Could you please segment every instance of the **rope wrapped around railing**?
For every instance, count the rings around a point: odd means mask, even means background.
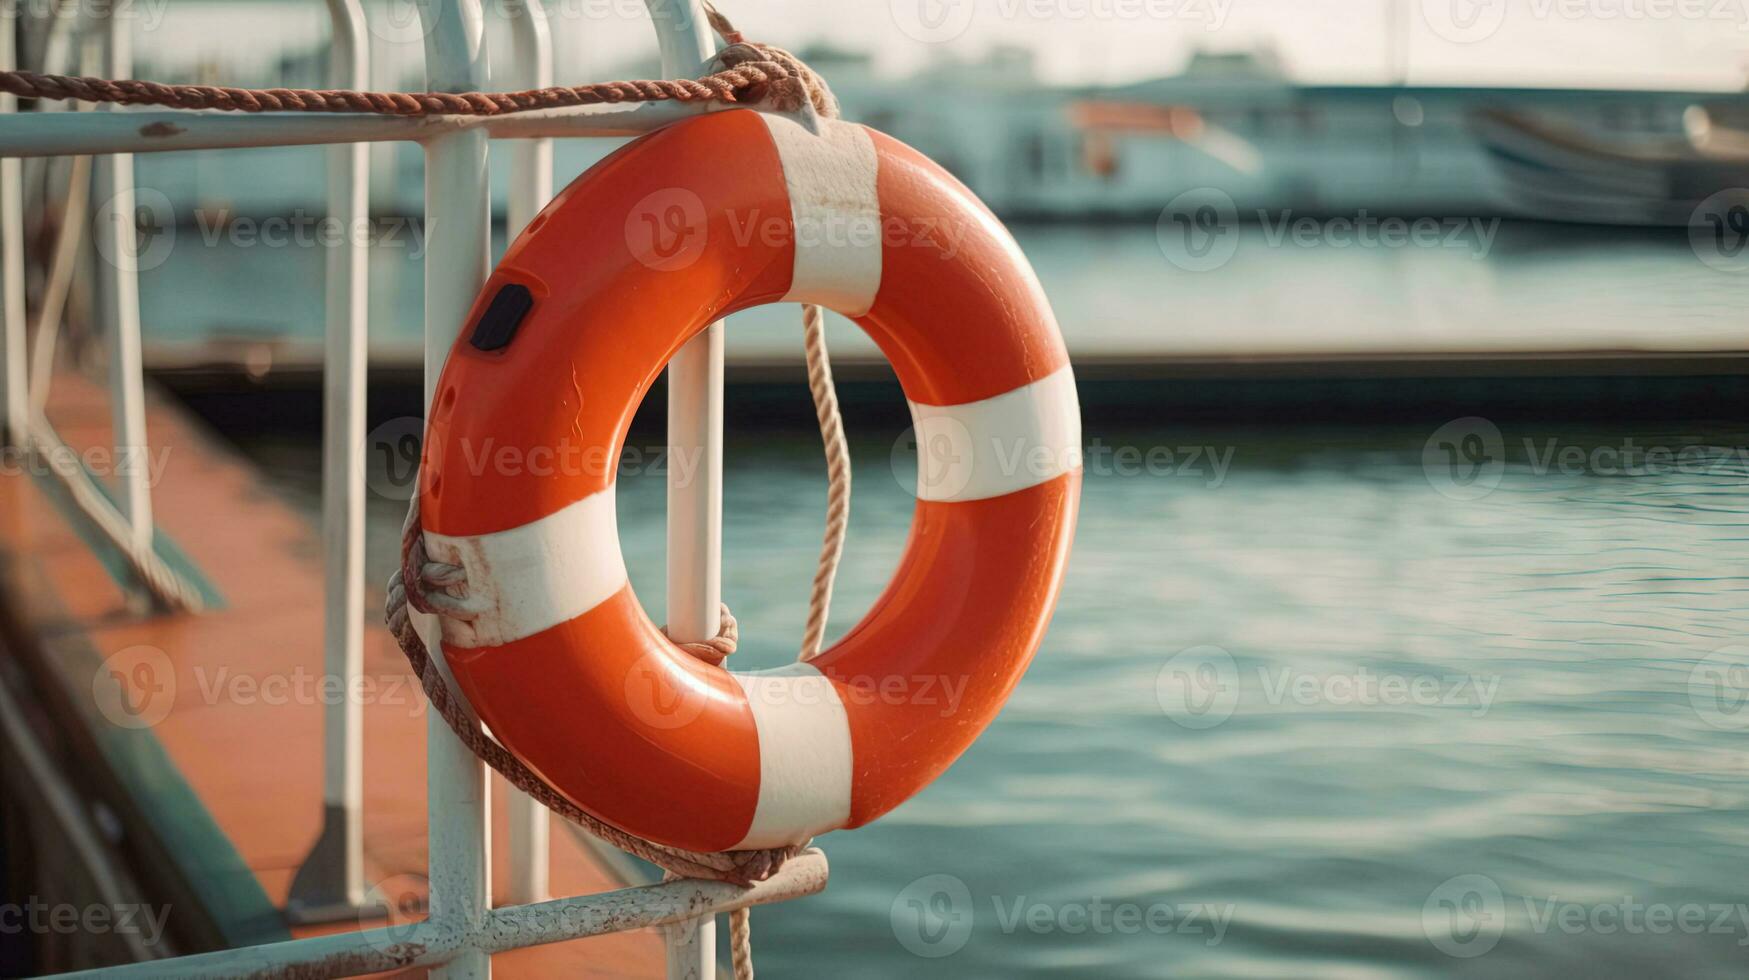
[[[451,690],[412,623],[409,610],[464,620],[477,616],[456,593],[466,591],[460,567],[430,560],[426,552],[416,496],[404,525],[401,564],[388,582],[386,623],[401,646],[432,707],[472,752],[515,787],[550,809],[611,844],[678,875],[728,881],[745,885],[767,878],[806,844],[754,851],[728,852],[699,852],[665,846],[633,835],[597,819],[572,803],[482,730]],[[735,622],[725,605],[722,627],[709,649],[733,653]]]
[[[144,80],[57,75],[18,70],[0,71],[0,92],[24,98],[250,113],[294,112],[415,116],[446,115],[490,116],[590,105],[669,101],[684,103],[767,104],[785,112],[809,103],[823,115],[836,115],[836,104],[823,81],[795,55],[775,46],[748,42],[715,9],[706,7],[711,24],[728,45],[714,59],[717,70],[695,79],[625,80],[497,93],[393,92],[286,88],[254,89],[212,85],[169,84]]]

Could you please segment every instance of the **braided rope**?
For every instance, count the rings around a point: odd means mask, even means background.
[[[744,42],[736,31],[735,40],[717,56],[718,70],[696,79],[612,81],[499,93],[375,92],[335,89],[250,89],[225,86],[168,84],[144,80],[118,80],[14,70],[0,71],[0,92],[26,98],[251,113],[284,111],[405,116],[449,115],[494,116],[538,110],[605,104],[656,102],[751,104],[766,102],[783,111],[811,103],[823,113],[832,96],[816,74],[791,53],[774,46]]]
[[[730,922],[731,975],[736,980],[754,980],[754,970],[752,960],[750,916],[750,908],[744,907],[730,911]]]
[[[706,641],[673,641],[665,625],[661,631],[682,650],[713,666],[721,666],[737,648],[739,636],[738,622],[725,602],[720,607],[720,623],[716,635]]]
[[[740,852],[698,852],[654,843],[604,823],[573,804],[486,734],[452,693],[412,623],[409,610],[469,619],[478,612],[464,609],[457,616],[454,605],[439,598],[462,586],[454,565],[431,561],[425,552],[423,531],[415,496],[404,528],[401,566],[389,579],[386,609],[387,624],[403,650],[432,707],[469,750],[518,789],[595,836],[667,870],[686,877],[700,877],[746,885],[767,878],[803,848],[797,845]],[[419,583],[414,589],[405,587],[408,581]]]
[[[499,93],[377,92],[283,88],[251,89],[224,86],[168,84],[143,80],[114,80],[85,76],[52,75],[19,70],[0,72],[0,91],[23,98],[154,106],[190,110],[213,110],[250,113],[284,111],[418,116],[439,114],[485,116],[554,108],[609,103],[666,101],[689,102],[715,101],[737,102],[757,88],[790,77],[788,68],[774,60],[750,61],[697,79],[617,81]]]
[[[800,653],[800,660],[810,660],[820,652],[828,617],[835,578],[843,550],[848,526],[852,480],[849,454],[826,345],[822,308],[816,305],[803,305],[804,344],[810,392],[814,402],[827,463],[828,493],[826,525],[810,596],[809,612]]]

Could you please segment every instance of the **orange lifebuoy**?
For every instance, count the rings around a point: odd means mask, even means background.
[[[464,567],[475,620],[443,619],[442,649],[462,692],[499,741],[583,809],[627,831],[669,845],[709,851],[774,846],[870,821],[904,801],[945,770],[992,720],[1040,645],[1064,575],[1081,487],[1079,413],[1066,351],[1043,291],[1011,237],[962,184],[904,144],[859,125],[744,109],[704,114],[645,136],[612,154],[565,189],[513,243],[478,299],[437,385],[419,488],[428,555]],[[733,673],[680,652],[647,616],[629,586],[615,526],[614,467],[635,408],[673,354],[708,322],[737,310],[778,301],[819,303],[854,319],[889,358],[912,409],[919,446],[930,446],[908,544],[893,580],[860,624],[812,660],[774,671]],[[494,464],[501,459],[552,461],[548,466]]]

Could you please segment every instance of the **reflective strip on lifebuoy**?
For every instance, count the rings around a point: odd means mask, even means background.
[[[704,851],[772,846],[867,822],[906,800],[949,766],[994,717],[1040,644],[1064,574],[1081,485],[1079,412],[1065,348],[1044,294],[1004,228],[950,175],[903,144],[861,126],[734,109],[681,121],[623,147],[569,185],[517,238],[484,289],[440,376],[419,485],[429,556],[464,566],[476,621],[443,620],[443,652],[463,693],[497,738],[561,792],[599,818],[654,841]],[[678,651],[644,612],[630,588],[615,526],[614,470],[634,409],[679,347],[714,318],[777,301],[820,303],[856,320],[889,358],[912,408],[923,463],[913,528],[894,579],[858,626],[810,662],[764,672],[733,673]]]

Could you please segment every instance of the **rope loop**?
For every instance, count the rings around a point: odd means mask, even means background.
[[[666,625],[660,629],[679,648],[711,666],[721,666],[737,648],[739,636],[738,622],[725,602],[720,607],[720,621],[717,633],[710,640],[679,642],[673,640]]]
[[[432,707],[471,752],[515,787],[589,833],[677,875],[727,881],[745,886],[767,878],[808,844],[757,850],[707,853],[669,847],[629,834],[596,818],[575,805],[483,731],[449,687],[412,622],[410,610],[433,611],[440,616],[451,615],[424,578],[412,570],[437,565],[447,570],[456,567],[433,563],[414,564],[414,558],[423,555],[423,530],[415,497],[404,528],[402,550],[403,562],[388,581],[385,617]]]

